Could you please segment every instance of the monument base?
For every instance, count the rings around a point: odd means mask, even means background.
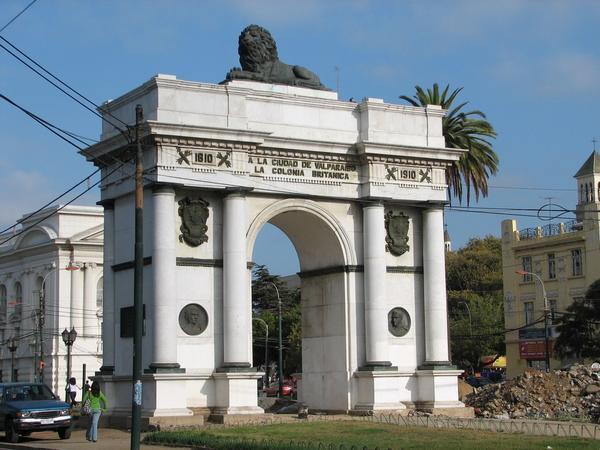
[[[418,399],[415,403],[418,409],[457,408],[465,408],[464,404],[458,400],[458,376],[463,372],[460,370],[442,369],[436,370],[417,370],[416,375],[418,382],[418,389],[419,395]]]
[[[414,373],[405,373],[394,370],[365,370],[365,368],[361,368],[354,373],[354,377],[357,379],[358,401],[353,405],[352,414],[363,414],[367,412],[382,410],[394,410],[399,411],[407,408],[402,401],[405,397],[403,394],[404,388]]]
[[[213,415],[246,414],[263,414],[264,410],[258,406],[257,387],[257,380],[264,376],[264,372],[250,371],[237,371],[220,372],[215,372],[213,375],[215,386],[215,405],[212,409]]]

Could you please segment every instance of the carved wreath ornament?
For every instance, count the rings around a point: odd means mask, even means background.
[[[179,237],[180,242],[184,242],[193,247],[196,247],[209,240],[206,233],[208,229],[206,223],[209,216],[208,202],[201,199],[191,199],[187,197],[178,202],[179,206],[178,213],[181,218],[182,223],[180,227],[181,233]]]
[[[394,214],[394,211],[390,211],[385,215],[386,243],[386,250],[395,256],[399,256],[410,250],[408,243],[409,217],[402,213]]]

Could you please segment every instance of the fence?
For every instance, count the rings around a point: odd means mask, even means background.
[[[401,426],[458,429],[466,429],[495,432],[524,434],[529,435],[588,438],[593,439],[600,439],[600,425],[592,423],[580,422],[507,419],[461,418],[455,418],[443,416],[406,416],[398,414],[383,414],[379,413],[372,416],[324,415],[309,415],[306,422],[351,420],[358,421],[366,421]],[[296,423],[300,420],[290,415],[273,415],[260,418],[249,418],[241,422],[231,423],[224,426],[257,425],[263,425],[287,423]],[[215,426],[221,427],[224,425],[207,425],[208,427]]]

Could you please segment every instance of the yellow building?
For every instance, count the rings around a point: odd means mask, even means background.
[[[503,220],[502,225],[502,247],[505,323],[506,329],[515,330],[506,334],[507,377],[511,379],[530,367],[544,369],[546,365],[546,348],[545,315],[548,322],[548,352],[551,368],[556,369],[572,362],[555,358],[552,354],[553,343],[557,334],[553,321],[573,302],[583,298],[589,285],[600,277],[600,154],[594,151],[575,175],[578,189],[578,201],[576,209],[576,220],[562,223],[550,223],[544,226],[519,230],[516,220]],[[545,288],[547,303],[543,300]]]

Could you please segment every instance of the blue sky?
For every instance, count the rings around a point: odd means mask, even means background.
[[[490,197],[473,206],[504,208],[538,208],[552,197],[554,202],[573,209],[576,201],[574,174],[592,151],[592,138],[600,139],[600,2],[579,0],[377,1],[272,0],[193,1],[179,0],[39,0],[1,34],[11,42],[97,103],[120,95],[159,73],[174,74],[180,79],[219,83],[231,67],[237,66],[237,37],[246,24],[257,23],[270,30],[277,42],[281,60],[308,67],[319,75],[323,83],[334,89],[339,78],[340,98],[379,97],[390,103],[399,103],[398,95],[412,95],[415,85],[430,86],[435,82],[464,88],[462,96],[475,109],[482,109],[499,134],[495,147],[500,159],[500,173],[490,181]],[[8,226],[25,212],[32,211],[93,171],[93,167],[72,148],[6,103],[0,103],[0,205],[0,224]],[[57,125],[84,136],[98,138],[100,120],[64,96],[0,49],[0,93]],[[511,216],[448,211],[447,221],[455,249],[472,237],[499,233],[500,221]],[[272,272],[285,274],[297,271],[297,260],[290,243],[278,238],[275,230],[265,230],[256,248],[255,261],[268,264]],[[31,0],[1,0],[0,28]],[[537,218],[518,218],[519,228],[538,224]],[[84,198],[84,203],[93,204],[100,195],[95,191]]]

